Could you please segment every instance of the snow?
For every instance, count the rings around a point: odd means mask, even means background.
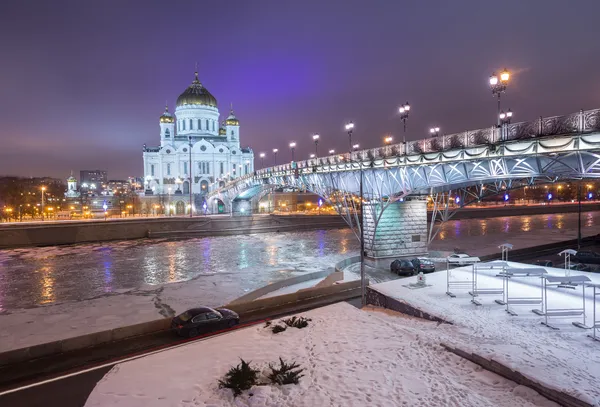
[[[600,342],[594,341],[587,336],[591,331],[574,327],[571,322],[582,321],[581,317],[554,318],[549,321],[561,329],[557,331],[540,324],[543,318],[531,312],[538,305],[524,305],[512,307],[519,315],[512,316],[505,312],[505,307],[494,303],[494,299],[501,299],[496,295],[486,295],[477,297],[483,306],[472,305],[468,289],[451,289],[457,298],[446,296],[446,270],[425,276],[430,287],[414,290],[402,286],[417,281],[413,278],[383,283],[373,286],[377,291],[410,304],[415,307],[450,322],[467,331],[463,336],[440,335],[439,341],[482,356],[494,359],[549,387],[563,391],[593,404],[600,403]],[[548,303],[550,308],[573,308],[582,306],[581,287],[574,290],[548,288]],[[540,280],[535,278],[510,281],[510,296],[527,296],[540,295]],[[502,282],[492,270],[478,273],[478,288],[502,287]],[[452,270],[452,275],[461,280],[471,280],[470,266]],[[586,290],[587,324],[592,325],[592,290]],[[600,283],[600,274],[570,271],[570,275],[586,275],[595,283]],[[565,269],[546,268],[550,275],[565,276]],[[537,267],[509,261],[509,267],[524,268]]]
[[[287,330],[276,335],[259,325],[117,365],[97,384],[86,403],[86,407],[109,406],[147,407],[170,406],[236,407],[395,406],[507,406],[557,406],[532,390],[502,378],[442,349],[439,345],[439,336],[460,334],[460,328],[376,311],[358,310],[345,302],[303,313],[313,319],[308,328]],[[273,386],[256,386],[234,400],[230,389],[218,389],[217,382],[231,366],[236,365],[241,357],[263,370],[271,363],[276,362],[279,356],[299,362],[306,370],[298,385]]]
[[[325,277],[321,278],[309,280],[281,288],[281,289],[273,291],[259,298],[260,299],[268,298],[281,295],[293,293],[297,292],[299,290],[313,287],[323,280]]]

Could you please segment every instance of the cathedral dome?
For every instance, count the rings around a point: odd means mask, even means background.
[[[224,126],[225,126],[225,122],[223,122],[222,121],[221,126],[219,129],[219,135],[226,135],[226,130]]]
[[[228,125],[235,126],[239,126],[239,121],[234,114],[233,109],[231,109],[230,113],[225,122],[227,126]]]
[[[170,112],[168,110],[168,106],[165,106],[165,110],[163,114],[160,117],[160,123],[174,123],[174,118]]]
[[[179,96],[177,100],[176,105],[178,107],[185,105],[202,105],[206,106],[217,107],[217,101],[213,95],[201,84],[198,78],[198,74],[199,73],[195,72],[195,78],[191,85]]]

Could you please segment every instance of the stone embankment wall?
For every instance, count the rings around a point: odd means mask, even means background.
[[[346,227],[346,224],[339,215],[320,215],[316,216],[304,215],[283,216],[269,215],[260,215],[249,217],[204,217],[186,218],[182,217],[164,218],[143,218],[101,221],[63,222],[54,222],[31,224],[12,224],[0,226],[0,249],[5,248],[35,246],[62,245],[105,241],[135,239],[149,237],[172,238],[237,235],[256,233],[279,232],[337,228]]]

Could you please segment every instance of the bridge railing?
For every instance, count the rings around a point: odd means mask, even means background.
[[[398,144],[379,147],[347,153],[315,158],[307,160],[284,164],[256,171],[257,175],[261,176],[320,166],[328,166],[355,161],[389,158],[398,156],[441,152],[447,150],[481,146],[492,144],[502,141],[509,141],[576,133],[586,133],[600,130],[600,108],[561,116],[543,117],[533,121],[508,124],[498,127],[491,127],[407,142]]]

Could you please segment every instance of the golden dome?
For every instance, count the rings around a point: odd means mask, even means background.
[[[231,126],[239,126],[239,121],[234,114],[233,109],[232,110],[231,108],[230,113],[225,122],[226,125]]]
[[[219,135],[223,135],[224,137],[226,134],[226,130],[224,126],[225,126],[225,122],[223,122],[222,121],[221,126],[219,129]]]
[[[176,108],[185,105],[202,105],[214,107],[217,107],[217,101],[215,97],[201,84],[198,78],[198,74],[199,73],[195,72],[195,78],[191,85],[179,96],[176,102]]]
[[[170,113],[168,110],[168,106],[165,106],[165,110],[163,114],[160,117],[160,123],[174,123],[174,118]]]

